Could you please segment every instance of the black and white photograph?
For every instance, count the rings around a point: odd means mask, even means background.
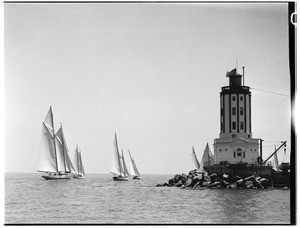
[[[3,217],[3,225],[248,225],[296,225],[296,130],[295,126],[296,60],[296,2],[278,1],[217,2],[201,1],[28,1],[3,1],[4,23],[3,128]]]

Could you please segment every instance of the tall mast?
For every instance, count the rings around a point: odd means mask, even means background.
[[[54,131],[55,133],[54,126],[53,117],[52,106],[50,106],[51,115],[51,119],[53,131],[53,135],[52,139],[54,143],[54,147],[55,153],[54,153],[55,155],[56,167],[57,173],[58,171],[58,164],[57,157],[56,146],[55,139],[55,135]]]
[[[66,169],[66,163],[65,152],[64,141],[64,137],[62,128],[62,124],[60,122],[61,126],[62,136],[62,140],[63,154],[64,166],[65,172],[65,174],[67,170]]]

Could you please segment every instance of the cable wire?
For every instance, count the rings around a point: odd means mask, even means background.
[[[250,88],[252,89],[264,92],[273,94],[283,96],[288,96],[290,95],[278,93],[270,91],[259,89],[251,87]]]

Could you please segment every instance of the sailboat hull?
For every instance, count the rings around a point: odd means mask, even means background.
[[[126,177],[117,176],[112,178],[114,179],[112,180],[117,181],[128,181],[128,178]]]
[[[74,179],[84,179],[84,176],[78,175],[73,176]]]
[[[45,179],[46,180],[58,180],[69,179],[73,178],[69,175],[42,175],[41,177]]]
[[[133,179],[140,180],[141,178],[141,176],[134,176]]]

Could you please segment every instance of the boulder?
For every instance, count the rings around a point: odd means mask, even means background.
[[[180,174],[176,174],[173,179],[173,182],[176,183],[181,180],[182,176]]]
[[[212,183],[207,186],[208,188],[212,188],[216,187],[222,183],[218,181],[217,181],[213,183]]]
[[[209,175],[207,174],[209,173],[204,173],[203,176],[204,181],[207,182],[211,182],[211,179]]]
[[[236,182],[232,183],[231,183],[226,187],[232,189],[236,189],[237,187],[237,186]]]
[[[182,185],[182,181],[180,180],[174,185],[177,187],[181,187]]]
[[[167,183],[160,183],[155,186],[157,187],[169,187],[171,186]]]
[[[221,186],[225,188],[227,188],[227,187],[229,184],[230,183],[224,180],[221,181]]]
[[[191,186],[192,183],[192,179],[188,178],[184,184],[187,188],[188,187]]]
[[[249,180],[247,181],[245,181],[245,187],[248,188],[253,188],[254,186],[253,185],[253,181]]]
[[[210,175],[211,182],[215,182],[219,180],[219,179],[216,173],[214,173]]]
[[[187,177],[189,177],[185,174],[184,176],[183,174],[181,180],[183,184],[187,181]]]
[[[174,180],[173,179],[169,179],[168,183],[169,183],[170,186],[173,186],[174,184]]]
[[[191,187],[193,187],[200,182],[200,179],[198,178],[194,178],[191,183]]]

